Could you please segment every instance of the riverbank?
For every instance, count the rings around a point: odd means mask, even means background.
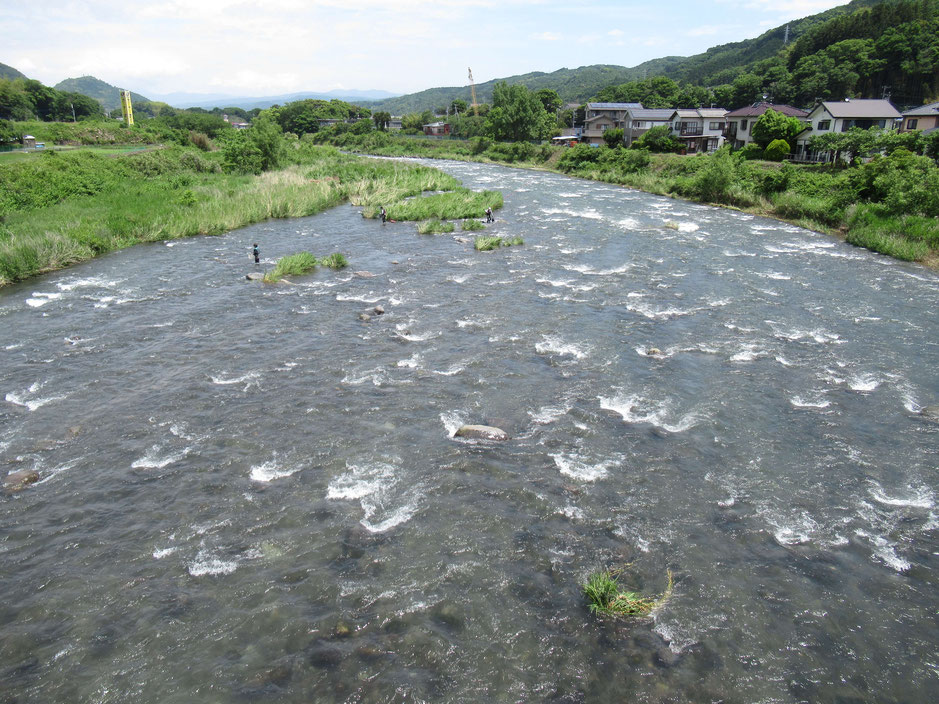
[[[271,218],[299,217],[315,214],[346,201],[365,207],[364,216],[373,218],[382,204],[400,219],[420,219],[421,213],[406,205],[404,200],[430,190],[452,192],[460,213],[451,217],[482,217],[486,207],[501,208],[502,196],[493,191],[471,192],[461,188],[457,180],[435,169],[409,164],[364,159],[340,153],[335,149],[296,141],[287,144],[289,167],[256,175],[223,172],[221,153],[176,146],[152,152],[113,156],[90,152],[60,153],[50,152],[30,161],[3,165],[0,186],[0,286],[140,243],[222,233]]]
[[[939,269],[939,169],[932,160],[901,149],[863,165],[844,167],[749,161],[724,149],[712,155],[680,156],[582,145],[572,148],[546,145],[490,143],[486,140],[429,140],[374,132],[363,135],[322,131],[315,140],[355,152],[386,156],[405,156],[483,162],[546,170],[712,205],[730,207],[761,216],[769,217],[844,239],[850,243],[903,261],[914,261]]]

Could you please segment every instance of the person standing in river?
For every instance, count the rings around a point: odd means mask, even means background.
[[[385,208],[382,206],[380,210],[380,215],[381,221],[383,225],[386,223],[387,214]]]
[[[253,248],[253,253],[255,264],[260,264],[260,255],[258,243],[254,243]]]
[[[494,222],[494,220],[491,207],[487,207],[486,211],[486,223],[490,223]]]

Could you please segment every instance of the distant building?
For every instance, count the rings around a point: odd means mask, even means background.
[[[36,138],[31,135],[24,135],[22,138],[22,144],[24,149],[32,148],[36,148]]]
[[[673,112],[672,121],[672,134],[683,143],[686,153],[711,152],[716,150],[723,146],[725,140],[724,133],[726,126],[725,118],[728,110],[721,108],[699,108],[695,109],[678,109]]]
[[[625,145],[629,146],[646,132],[655,127],[666,126],[670,128],[672,123],[672,117],[676,111],[672,108],[652,109],[640,107],[628,109],[625,119],[624,136]]]
[[[434,136],[445,136],[450,134],[451,125],[446,122],[436,122],[423,125],[423,131],[425,135]]]
[[[753,142],[750,132],[752,126],[766,111],[771,109],[790,117],[796,117],[803,120],[809,116],[807,111],[784,104],[776,104],[765,102],[760,102],[730,112],[725,115],[725,137],[736,150]]]
[[[825,101],[817,103],[808,115],[806,129],[796,137],[796,150],[793,158],[798,161],[827,162],[834,157],[830,152],[812,152],[809,148],[809,142],[813,136],[833,132],[845,132],[855,127],[866,130],[875,127],[888,130],[897,128],[903,120],[902,116],[888,100],[874,99],[847,99],[843,101]]]
[[[609,129],[623,129],[626,133],[626,126],[627,112],[632,109],[642,109],[641,103],[601,103],[587,103],[585,110],[585,118],[581,138],[584,143],[597,145],[604,144],[603,134]]]
[[[902,132],[931,130],[939,127],[939,102],[935,102],[902,113],[903,120],[900,129]]]
[[[386,123],[386,128],[389,130],[400,130],[403,126],[401,117],[393,117]]]

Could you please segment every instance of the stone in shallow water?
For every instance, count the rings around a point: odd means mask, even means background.
[[[509,435],[501,429],[493,426],[477,425],[465,425],[456,430],[455,437],[459,437],[477,439],[504,441],[509,439]]]
[[[29,469],[30,470],[20,470],[10,473],[3,478],[3,488],[8,492],[13,493],[21,491],[30,485],[38,481],[40,477],[37,471]]]
[[[246,275],[246,279],[252,281],[263,281],[264,275],[263,273],[259,273],[255,272],[256,273],[250,273]]]
[[[920,414],[921,416],[930,421],[939,423],[939,405],[935,405],[931,406],[927,406],[921,409]]]

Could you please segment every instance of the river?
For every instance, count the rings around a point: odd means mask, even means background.
[[[526,244],[481,254],[453,235],[420,236],[413,223],[378,224],[346,205],[310,218],[266,222],[222,235],[135,247],[0,291],[0,458],[6,471],[36,469],[41,481],[0,501],[0,691],[4,702],[717,702],[932,702],[939,687],[936,490],[939,429],[917,413],[939,399],[939,276],[776,221],[556,175],[487,165],[434,162],[472,188],[498,188],[506,197],[489,233],[523,237]],[[622,568],[622,585],[656,596],[674,574],[673,594],[649,619],[615,621],[590,615],[580,587],[591,572]],[[345,253],[349,269],[319,271],[280,286],[249,282],[252,243],[260,244],[263,269],[296,250]],[[512,436],[504,444],[453,438],[461,423],[496,424]]]

